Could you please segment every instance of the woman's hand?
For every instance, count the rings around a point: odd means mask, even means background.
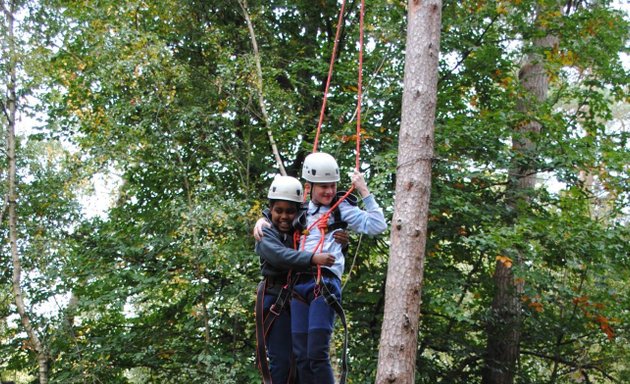
[[[263,235],[263,228],[266,227],[271,227],[271,224],[264,218],[260,218],[256,223],[254,228],[253,231],[253,236],[255,237],[256,241],[260,241],[262,239]]]
[[[327,266],[329,267],[333,265],[335,261],[335,256],[331,254],[327,253],[316,253],[318,254],[314,254],[311,260],[311,264],[318,265]]]

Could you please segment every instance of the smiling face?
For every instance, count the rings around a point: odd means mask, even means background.
[[[314,203],[327,206],[331,205],[332,201],[335,196],[337,192],[337,185],[334,181],[330,183],[312,183],[311,192],[311,198]]]
[[[271,219],[274,226],[281,232],[287,233],[292,230],[292,224],[298,210],[297,204],[295,202],[291,202],[282,200],[277,200],[272,202],[270,207]]]

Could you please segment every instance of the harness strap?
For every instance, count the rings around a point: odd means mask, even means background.
[[[325,284],[321,284],[323,287],[323,296],[327,303],[335,312],[338,316],[343,326],[344,330],[344,337],[342,357],[341,370],[341,374],[339,384],[345,384],[348,370],[347,352],[348,348],[348,329],[344,310],[336,296],[331,293]]]
[[[290,275],[288,277],[289,281],[281,289],[275,301],[270,308],[268,313],[264,316],[264,295],[266,288],[266,278],[258,284],[255,311],[256,337],[257,347],[256,354],[257,362],[264,384],[272,384],[271,376],[267,359],[266,342],[266,337],[273,323],[282,312],[292,296],[293,289],[298,279],[296,278],[290,279]]]
[[[290,301],[292,295],[293,289],[296,283],[297,279],[293,278],[282,287],[276,299],[275,303],[271,306],[267,315],[264,319],[264,331],[266,335],[271,327],[276,318],[281,314],[285,307]]]
[[[345,313],[342,306],[337,297],[333,295],[325,284],[320,283],[315,285],[317,287],[323,287],[323,296],[327,304],[333,309],[343,325],[344,331],[344,337],[341,370],[341,374],[339,384],[345,384],[348,371],[348,360],[347,358],[348,342],[349,337],[347,323]],[[296,292],[292,292],[292,297],[307,304],[307,300]]]
[[[256,338],[256,342],[257,346],[256,351],[256,361],[263,380],[263,384],[272,384],[271,376],[267,359],[265,337],[266,333],[264,329],[264,296],[266,285],[266,278],[258,284],[257,289],[255,308]]]

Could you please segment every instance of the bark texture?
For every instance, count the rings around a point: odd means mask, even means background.
[[[419,318],[431,183],[431,169],[434,141],[434,126],[438,72],[438,62],[441,22],[441,1],[422,1],[410,0],[408,6],[408,24],[401,127],[399,135],[398,161],[396,176],[396,194],[391,234],[391,244],[385,295],[384,318],[381,333],[376,383],[414,383],[415,375]]]
[[[482,384],[510,384],[514,382],[520,350],[522,315],[521,299],[523,292],[523,281],[514,278],[512,267],[521,265],[524,261],[524,256],[517,243],[505,252],[512,261],[507,263],[505,259],[497,260],[493,277],[495,287],[490,320],[487,325],[487,345],[485,363],[482,375]],[[535,136],[540,133],[542,126],[538,121],[526,117],[514,130],[512,143],[513,157],[506,194],[508,207],[517,219],[520,214],[519,209],[528,205],[530,192],[535,188],[536,178],[536,167],[533,161],[536,155]],[[557,44],[557,38],[549,35],[533,41],[533,48],[519,72],[519,79],[522,89],[522,95],[517,101],[516,111],[524,116],[534,116],[538,107],[546,100],[549,87],[549,77],[544,66],[544,57],[541,52]]]

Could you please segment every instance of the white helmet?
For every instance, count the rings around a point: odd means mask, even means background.
[[[267,198],[274,200],[283,200],[301,203],[303,202],[303,192],[302,185],[299,180],[293,177],[287,176],[276,175],[269,189]]]
[[[302,171],[302,178],[310,182],[321,183],[338,182],[340,179],[339,168],[335,159],[329,154],[321,152],[317,152],[308,155],[304,161]]]

